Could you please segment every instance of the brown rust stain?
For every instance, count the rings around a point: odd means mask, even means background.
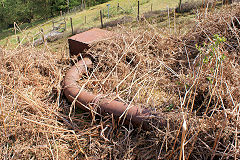
[[[112,32],[97,28],[94,28],[92,29],[82,33],[77,34],[73,36],[68,39],[70,54],[71,55],[77,55],[82,52],[86,49],[89,49],[89,45],[95,42],[101,41],[107,39],[114,36],[113,32]]]
[[[95,95],[91,93],[86,91],[79,86],[78,85],[77,81],[81,78],[82,74],[86,72],[87,70],[87,66],[88,66],[92,65],[92,61],[88,58],[85,58],[81,60],[74,66],[68,71],[64,79],[64,93],[67,98],[70,102],[74,102],[75,100],[75,105],[86,111],[94,111],[102,115],[109,115],[113,114],[115,118],[116,118],[120,121],[117,121],[124,124],[128,124],[131,122],[134,126],[138,126],[142,125],[144,129],[149,129],[148,120],[151,115],[151,113],[149,110],[141,108],[142,107],[138,106],[129,105],[125,103],[105,98],[100,98],[103,97],[99,95]]]

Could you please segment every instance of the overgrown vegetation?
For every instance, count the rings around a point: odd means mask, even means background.
[[[30,23],[34,21],[45,19],[59,15],[59,11],[66,12],[74,7],[79,6],[81,5],[81,9],[86,8],[86,6],[90,7],[96,5],[107,2],[108,0],[76,0],[3,0],[1,1],[0,14],[0,31],[7,28],[13,27],[13,23],[15,22],[20,24],[23,23]]]
[[[144,20],[136,24],[134,28],[121,26],[112,29],[118,34],[111,39],[94,44],[87,53],[91,55],[95,62],[93,67],[85,77],[79,81],[80,86],[85,85],[85,89],[128,103],[142,105],[152,110],[156,116],[151,126],[152,130],[144,132],[141,128],[135,129],[130,125],[126,126],[117,125],[111,115],[101,118],[88,113],[82,113],[78,108],[73,108],[74,112],[69,114],[70,107],[63,95],[61,83],[67,70],[77,59],[72,59],[68,56],[66,41],[55,53],[47,44],[38,49],[28,46],[19,46],[11,51],[5,47],[0,48],[0,72],[1,76],[0,83],[1,104],[0,113],[0,153],[1,159],[108,159],[178,159],[184,155],[184,159],[236,159],[240,158],[239,133],[240,123],[239,119],[240,103],[240,61],[239,54],[240,46],[239,42],[240,28],[239,18],[240,12],[240,5],[233,5],[209,12],[199,11],[189,26],[176,24],[176,29],[170,33],[168,26],[158,29],[156,25]],[[168,118],[167,124],[161,127],[157,122],[163,118]],[[183,28],[188,32],[182,32],[178,29]]]
[[[88,9],[81,12],[76,12],[65,15],[66,20],[67,24],[67,32],[71,34],[71,30],[70,17],[71,17],[73,21],[73,27],[75,31],[81,31],[87,28],[96,27],[100,25],[100,17],[99,12],[101,9],[104,14],[103,22],[106,23],[111,23],[111,22],[122,18],[132,16],[132,19],[136,20],[137,12],[137,0],[132,1],[126,0],[113,0],[108,2],[110,5],[110,18],[108,18],[107,13],[107,8],[106,3],[99,5],[91,7]],[[40,33],[41,27],[44,31],[44,34],[46,34],[53,29],[51,19],[49,21],[43,20],[28,24],[19,24],[19,28],[16,26],[16,36],[15,34],[15,30],[11,28],[0,33],[0,44],[3,45],[9,41],[17,46],[17,35],[19,38],[22,43],[26,43],[26,34],[29,38],[34,39],[36,35]],[[151,4],[153,4],[152,10],[166,10],[167,6],[171,8],[176,7],[178,3],[178,0],[171,0],[173,1],[165,0],[161,1],[157,0],[141,0],[140,7],[140,13],[141,15],[146,12],[150,11],[151,7]],[[60,18],[60,16],[53,17],[56,20]],[[117,9],[118,1],[121,8]],[[60,15],[59,11],[58,15]],[[183,2],[188,1],[186,0]]]

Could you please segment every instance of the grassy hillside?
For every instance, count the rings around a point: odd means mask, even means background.
[[[124,16],[130,16],[137,17],[137,0],[113,0],[107,3],[92,7],[86,10],[80,12],[67,14],[66,16],[67,26],[67,32],[69,33],[71,32],[70,21],[70,16],[73,20],[73,25],[74,29],[79,29],[84,28],[95,27],[100,25],[100,10],[103,10],[105,16],[103,21],[106,22],[114,20],[120,18]],[[15,31],[12,29],[7,30],[0,33],[0,45],[3,45],[9,42],[13,44],[17,44],[17,36],[19,36],[21,41],[30,41],[39,37],[33,36],[40,32],[41,27],[46,35],[52,28],[52,24],[50,19],[46,22],[42,23],[40,22],[33,24],[33,27],[28,27],[28,25],[22,26],[22,30],[17,30],[17,35],[14,35]],[[162,1],[156,0],[140,0],[140,13],[142,14],[151,10],[151,4],[153,10],[159,10],[166,9],[167,6],[171,8],[178,6],[178,0],[160,0]],[[110,4],[110,18],[107,18],[107,8],[106,4]],[[117,6],[118,2],[124,10],[121,9],[117,10]],[[53,19],[60,19],[60,17],[56,17]],[[85,16],[86,18],[86,24],[85,21]],[[184,2],[188,0],[182,1]]]

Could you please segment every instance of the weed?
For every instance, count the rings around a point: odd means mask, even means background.
[[[197,45],[197,43],[195,46],[198,51],[199,51],[200,55],[204,57],[202,62],[208,65],[213,62],[211,61],[214,60],[214,56],[216,60],[217,58],[217,64],[220,63],[225,60],[226,57],[225,54],[220,52],[220,48],[225,41],[226,43],[226,39],[223,37],[221,37],[217,34],[216,33],[213,37],[213,41],[212,41],[207,44],[205,43],[204,42],[202,47]]]

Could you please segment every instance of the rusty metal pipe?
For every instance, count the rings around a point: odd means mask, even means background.
[[[70,102],[73,102],[76,97],[75,105],[86,111],[90,111],[91,109],[102,115],[113,114],[114,116],[115,117],[119,119],[120,116],[124,113],[122,120],[124,119],[123,123],[128,125],[130,121],[134,126],[139,126],[142,124],[143,128],[145,129],[149,128],[147,121],[149,116],[151,115],[150,111],[137,106],[130,106],[121,102],[104,98],[102,99],[98,97],[102,97],[99,95],[95,95],[82,89],[81,88],[77,83],[77,81],[81,78],[82,74],[86,72],[86,67],[92,65],[92,62],[90,58],[84,58],[81,60],[68,71],[64,79],[64,93],[67,98]]]

